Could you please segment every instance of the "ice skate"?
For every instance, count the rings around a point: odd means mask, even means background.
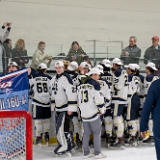
[[[115,149],[125,149],[124,141],[123,138],[117,138],[114,144],[113,142],[110,147],[110,148]]]
[[[112,139],[111,140],[112,136],[111,138],[110,134],[106,134],[106,141],[107,147],[110,147]]]
[[[137,137],[135,136],[130,136],[127,143],[124,145],[137,147],[139,146],[139,142]]]

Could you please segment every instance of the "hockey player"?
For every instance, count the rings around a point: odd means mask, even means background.
[[[136,72],[136,77],[137,75],[140,79],[140,95],[139,93],[140,102],[139,117],[138,121],[137,119],[137,125],[139,131],[140,123],[140,119],[139,121],[140,118],[143,105],[144,101],[144,77],[141,73],[140,75],[140,66],[137,64],[135,64]],[[141,141],[141,136],[139,133],[139,137]]]
[[[148,90],[153,81],[158,80],[156,79],[160,79],[155,75],[154,76],[154,72],[157,71],[157,68],[156,68],[154,63],[150,62],[146,65],[146,73],[147,75],[144,80],[144,93],[145,93],[144,97],[145,97],[147,96]],[[143,143],[150,143],[154,142],[153,131],[152,132],[153,128],[153,120],[152,120],[153,118],[151,113],[149,123],[148,127],[149,125],[149,130],[146,136],[143,140]],[[145,98],[144,99],[145,102]],[[145,107],[144,105],[143,107]]]
[[[124,140],[123,136],[124,130],[124,124],[122,115],[123,113],[124,108],[127,103],[127,99],[128,85],[128,76],[126,72],[126,71],[121,68],[122,64],[121,60],[117,58],[114,58],[112,62],[113,77],[113,81],[112,98],[112,102],[111,107],[113,111],[113,119],[114,129],[117,135],[117,139],[116,142],[111,144],[111,147],[125,148],[124,145]]]
[[[79,110],[78,109],[76,113],[75,111],[72,115],[73,116],[72,120],[74,128],[74,132],[76,135],[76,146],[77,144],[76,148],[78,149],[82,149],[82,137],[81,124],[79,120],[78,119]],[[79,75],[77,71],[78,71],[78,63],[74,61],[73,61],[69,64],[68,69],[69,70],[65,72],[68,73],[70,76],[72,80],[74,87],[75,85],[76,90],[77,88],[80,84]]]
[[[74,145],[71,133],[69,131],[70,125],[70,121],[72,112],[77,112],[77,96],[75,86],[74,88],[72,80],[69,75],[70,74],[65,73],[64,70],[64,63],[61,61],[57,61],[55,64],[55,68],[57,73],[52,79],[52,103],[51,108],[52,106],[52,111],[55,110],[56,110],[56,133],[58,144],[58,145],[54,151],[55,154],[57,155],[65,153],[70,156],[71,156],[70,152]]]
[[[89,71],[91,69],[90,65],[86,62],[82,62],[79,67],[80,77],[85,77],[85,76]]]
[[[38,144],[42,142],[42,138],[44,137],[46,142],[48,143],[49,139],[50,122],[51,114],[51,106],[50,102],[51,96],[51,78],[50,76],[46,74],[47,69],[47,65],[43,63],[40,63],[37,69],[37,73],[33,75],[33,77],[34,78],[30,79],[30,87],[33,92],[33,98],[32,103],[33,109],[32,107],[33,116],[32,114],[35,124],[35,131],[36,139],[35,143]]]
[[[101,153],[100,149],[101,141],[100,137],[101,131],[101,122],[99,113],[100,114],[104,114],[106,109],[104,105],[104,99],[103,95],[100,91],[100,84],[96,81],[101,77],[99,77],[101,73],[100,73],[99,69],[95,68],[92,68],[88,74],[91,78],[92,79],[88,79],[85,83],[81,84],[78,88],[77,95],[78,93],[78,105],[80,109],[81,113],[82,120],[84,129],[83,138],[83,146],[84,158],[90,158],[94,157],[96,159],[100,158],[104,158],[106,157],[105,155]],[[89,139],[91,132],[93,133],[94,141],[94,154],[91,154],[89,148]]]
[[[104,59],[101,64],[103,67],[104,75],[103,73],[102,78],[106,79],[109,83],[110,86],[112,86],[113,81],[113,77],[110,72],[111,68],[111,63],[108,59]]]
[[[111,139],[113,126],[111,111],[111,89],[108,81],[105,79],[103,79],[107,77],[102,78],[104,74],[103,69],[104,68],[100,65],[98,65],[94,68],[98,68],[100,70],[101,74],[100,79],[97,81],[99,82],[101,87],[101,91],[104,97],[106,110],[105,114],[102,117],[101,115],[102,119],[101,117],[102,123],[104,120],[105,124],[105,134],[101,136],[103,139],[103,136],[106,140],[107,145],[109,148]]]
[[[112,142],[111,142],[113,138],[112,139],[113,124],[113,120],[111,112],[111,105],[109,105],[106,110],[106,113],[104,114],[105,130],[105,134],[101,137],[105,137],[106,139],[107,146],[109,147]],[[108,59],[104,59],[101,64],[103,67],[104,74],[102,76],[103,79],[107,80],[110,86],[110,90],[112,91],[113,78],[113,77],[110,72],[111,68],[111,63]],[[110,93],[112,96],[112,92]]]
[[[138,146],[139,132],[139,128],[137,124],[138,119],[139,115],[140,101],[139,95],[140,91],[140,87],[141,81],[139,77],[137,76],[136,75],[136,65],[134,64],[128,64],[130,65],[126,66],[128,75],[128,104],[127,109],[126,118],[128,129],[129,134],[128,143],[129,145]]]

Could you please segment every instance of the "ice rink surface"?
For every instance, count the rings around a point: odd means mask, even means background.
[[[140,146],[136,148],[132,147],[126,147],[126,149],[124,150],[115,150],[107,149],[103,143],[102,152],[107,155],[107,158],[104,159],[109,160],[156,160],[156,155],[154,146]],[[80,160],[84,157],[83,156],[82,152],[77,151],[72,154],[72,157],[55,157],[54,153],[53,151],[56,146],[48,146],[50,147],[43,146],[45,147],[34,146],[33,149],[34,147],[33,159],[36,160],[58,160],[62,159],[69,160],[73,159],[76,160]],[[91,149],[91,152],[93,152],[93,149]]]

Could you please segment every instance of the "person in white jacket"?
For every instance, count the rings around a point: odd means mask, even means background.
[[[3,42],[8,38],[11,28],[11,23],[5,22],[1,28],[0,29],[0,74],[2,74],[3,70],[6,69],[6,68],[8,64],[5,64],[5,61],[2,59],[4,59],[5,49],[3,46]],[[4,28],[8,27],[7,28],[7,29]]]

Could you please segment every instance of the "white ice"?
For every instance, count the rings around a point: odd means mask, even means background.
[[[104,159],[109,160],[156,160],[156,155],[154,146],[140,146],[136,148],[132,147],[126,147],[126,149],[124,150],[115,150],[107,149],[103,143],[102,152],[107,155],[107,158]],[[79,151],[72,154],[72,157],[55,157],[53,151],[55,147],[56,146],[42,147],[34,146],[34,150],[33,157],[34,160],[58,160],[62,159],[69,160],[75,159],[73,160],[80,160],[83,158],[83,154],[80,152]],[[93,149],[90,150],[93,152]]]

